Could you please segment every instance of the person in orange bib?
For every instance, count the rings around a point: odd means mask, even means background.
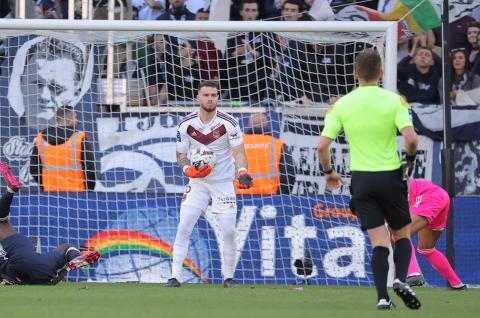
[[[282,194],[289,194],[293,187],[295,180],[295,166],[291,154],[287,151],[285,143],[281,140],[272,136],[271,133],[270,124],[266,115],[262,113],[253,113],[249,119],[248,128],[243,136],[245,148],[248,160],[249,172],[253,178],[253,186],[249,189],[241,189],[237,180],[236,184],[236,194],[261,194],[265,195]]]
[[[77,192],[92,190],[95,188],[96,175],[93,144],[90,141],[87,133],[82,131],[75,131],[76,121],[76,113],[73,107],[67,106],[68,107],[59,108],[56,114],[56,119],[57,125],[43,130],[37,135],[30,160],[30,173],[44,191]]]

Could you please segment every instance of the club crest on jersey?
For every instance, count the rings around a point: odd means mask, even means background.
[[[220,132],[218,130],[214,130],[212,134],[215,139],[218,139],[220,136]]]

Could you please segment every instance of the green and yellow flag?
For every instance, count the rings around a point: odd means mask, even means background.
[[[404,18],[409,30],[416,33],[426,31],[441,25],[441,20],[439,12],[436,6],[432,2],[431,0],[397,0],[392,9],[389,13],[384,14],[385,20],[399,20]]]

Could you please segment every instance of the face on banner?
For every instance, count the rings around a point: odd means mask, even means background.
[[[51,38],[38,37],[24,43],[15,56],[9,86],[8,98],[13,109],[20,117],[26,117],[27,126],[36,130],[40,130],[54,123],[54,116],[58,108],[68,106],[75,106],[90,87],[93,61],[87,53],[85,47],[80,43],[75,44]]]
[[[455,169],[455,186],[457,195],[480,195],[480,170],[479,166],[480,154],[480,143],[477,141],[470,142],[454,143]]]

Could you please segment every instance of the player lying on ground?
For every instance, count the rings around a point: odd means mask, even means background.
[[[78,269],[97,262],[100,256],[99,252],[95,250],[84,254],[71,244],[62,244],[56,249],[44,254],[40,254],[36,253],[33,243],[29,238],[16,232],[16,231],[9,222],[9,217],[10,207],[14,194],[21,188],[21,184],[14,175],[9,166],[5,162],[0,162],[0,171],[7,185],[7,191],[0,199],[0,240],[4,250],[0,255],[0,280],[2,284],[32,284],[55,285],[61,281],[70,270]]]
[[[434,269],[447,280],[451,289],[458,290],[463,290],[467,289],[467,285],[463,284],[449,263],[446,257],[439,251],[434,248],[441,235],[446,225],[450,204],[450,199],[448,193],[440,187],[429,181],[425,180],[418,180],[412,178],[409,182],[409,207],[412,221],[411,226],[411,237],[418,233],[418,244],[417,251],[428,260]],[[407,283],[411,286],[418,286],[423,285],[425,281],[418,265],[415,253],[412,253],[411,259],[408,271]],[[414,251],[413,244],[412,251]]]
[[[440,237],[446,224],[449,210],[450,200],[447,192],[440,187],[429,181],[425,180],[420,180],[411,178],[409,181],[409,207],[410,215],[412,220],[410,233],[412,237],[418,233],[418,251],[421,255],[425,256],[432,265],[434,269],[442,275],[448,281],[451,288],[457,290],[463,290],[468,288],[458,277],[443,254],[435,248],[436,243]],[[418,286],[424,284],[424,279],[418,266],[415,253],[412,253],[408,273],[407,283],[411,286]],[[353,196],[350,202],[350,210],[355,213],[355,206]],[[413,243],[412,245],[412,251],[414,251]]]

